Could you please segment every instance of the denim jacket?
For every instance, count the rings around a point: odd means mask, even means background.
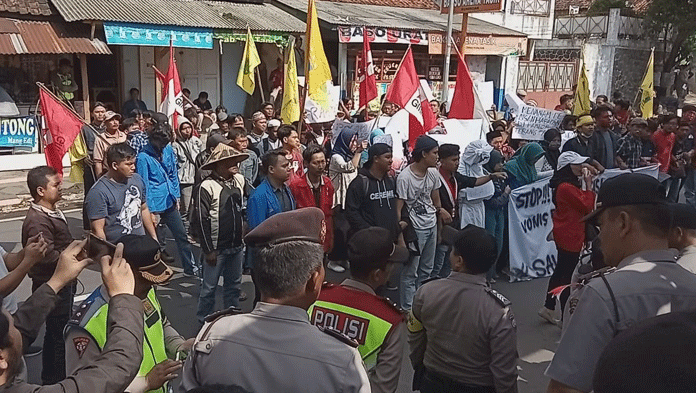
[[[154,213],[161,213],[175,205],[180,195],[177,160],[171,144],[169,144],[164,148],[161,156],[157,153],[152,145],[149,142],[138,155],[136,162],[136,168],[137,172],[142,178],[146,188],[147,200],[147,204],[150,211]]]
[[[249,228],[253,229],[269,217],[282,212],[280,204],[268,180],[264,179],[261,183],[255,190],[248,201],[247,208],[247,215]],[[292,210],[296,209],[296,203],[289,188],[284,183],[283,191],[287,193],[292,204]]]

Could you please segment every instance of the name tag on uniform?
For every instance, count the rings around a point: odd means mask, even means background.
[[[321,307],[315,306],[312,312],[312,320],[315,326],[334,329],[340,332],[359,343],[360,345],[364,345],[369,325],[369,320],[342,312]]]
[[[145,323],[148,327],[152,327],[159,319],[159,315],[156,309],[147,297],[142,302],[145,314]]]

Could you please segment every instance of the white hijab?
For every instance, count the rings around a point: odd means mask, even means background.
[[[478,177],[485,176],[483,165],[487,163],[490,158],[490,154],[493,149],[485,140],[476,140],[467,145],[462,154],[459,165],[458,172],[463,175],[473,177]]]

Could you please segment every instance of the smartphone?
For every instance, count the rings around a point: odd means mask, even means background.
[[[86,248],[88,257],[98,262],[103,256],[109,255],[113,256],[113,255],[117,246],[113,244],[91,233],[90,232]]]

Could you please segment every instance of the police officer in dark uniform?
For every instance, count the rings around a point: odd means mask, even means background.
[[[678,251],[667,248],[671,223],[671,210],[667,202],[665,188],[654,178],[646,175],[630,173],[621,175],[605,181],[598,192],[596,210],[584,219],[598,225],[600,246],[607,268],[586,275],[580,279],[581,288],[568,301],[561,340],[545,375],[551,379],[547,392],[591,392],[593,374],[601,353],[611,339],[634,324],[645,319],[674,311],[685,311],[696,310],[696,275],[690,273],[676,263]]]
[[[414,299],[408,322],[410,357],[415,370],[414,387],[424,393],[471,392],[512,393],[517,392],[517,368],[516,323],[508,300],[487,285],[485,275],[496,259],[495,239],[482,228],[470,225],[461,230],[443,229],[443,241],[454,246],[450,258],[452,272],[449,277],[430,281],[419,288]]]

